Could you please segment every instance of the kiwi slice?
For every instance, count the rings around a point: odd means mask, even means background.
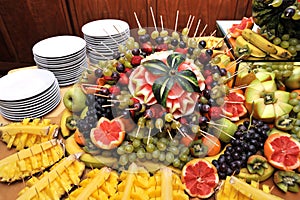
[[[284,192],[288,192],[288,191],[296,193],[299,192],[300,176],[299,174],[294,171],[278,171],[274,173],[274,176],[273,180],[274,182],[277,186],[280,189]]]

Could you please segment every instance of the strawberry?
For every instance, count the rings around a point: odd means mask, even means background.
[[[131,61],[131,65],[134,67],[138,66],[139,64],[140,66],[141,60],[144,58],[140,57],[142,56],[136,55],[132,57]]]
[[[153,49],[152,50],[152,45],[148,43],[143,43],[141,49],[141,51],[147,53],[145,54],[150,55],[152,53]]]
[[[118,83],[119,84],[124,85],[128,85],[129,81],[129,80],[128,76],[124,73],[120,73],[120,77]]]
[[[120,88],[118,86],[114,85],[110,87],[109,90],[110,93],[116,95],[120,94]]]

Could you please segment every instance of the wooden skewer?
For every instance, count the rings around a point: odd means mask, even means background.
[[[236,61],[230,64],[230,65],[225,68],[227,71],[233,67],[233,66],[238,64],[244,60],[240,60],[238,61],[236,63]]]
[[[167,129],[167,132],[169,136],[171,139],[172,141],[173,139],[173,138],[169,129]]]
[[[136,12],[134,12],[134,15],[139,28],[140,29],[142,29],[142,27],[138,19]]]
[[[238,89],[244,89],[250,86],[248,85],[246,86],[239,87],[237,88],[233,88],[228,91],[240,90]]]
[[[176,15],[175,23],[174,32],[178,31],[177,30],[178,22],[179,10],[177,10]]]
[[[199,25],[200,27],[201,19],[199,19],[194,33],[193,38],[195,38],[198,31]]]
[[[120,44],[110,35],[112,34],[110,34],[105,30],[107,29],[103,29],[106,33],[114,42],[115,43],[118,45]],[[105,47],[109,48],[112,52],[113,50],[107,46]],[[104,43],[103,42],[103,44],[104,44]]]
[[[199,36],[200,38],[202,36],[205,31],[207,27],[207,24],[206,24],[203,29]]]
[[[206,123],[211,124],[216,126],[225,127],[229,127],[227,125],[215,123],[211,121],[210,121]]]
[[[226,78],[225,81],[229,80],[235,76],[237,76],[237,75],[245,70],[248,70],[245,68],[241,70],[233,73],[230,77]]]
[[[162,15],[160,15],[161,27],[162,30],[164,30],[163,21]]]
[[[111,104],[108,104],[100,106],[104,108],[107,107],[113,107],[115,105]]]
[[[224,39],[225,41],[225,38],[231,33],[228,32],[223,38],[223,39],[216,43],[217,44],[212,47],[213,51]]]
[[[149,128],[147,141],[147,145],[148,145],[150,141],[151,133],[152,128]]]
[[[216,32],[216,30],[214,30],[210,35],[206,43],[208,44],[208,43]]]
[[[96,96],[101,96],[99,97],[109,98],[109,96],[96,93],[93,94]]]
[[[111,60],[109,58],[101,53],[100,53],[91,47],[86,47],[91,50],[98,55],[102,56],[103,57],[108,60]]]
[[[207,138],[206,134],[212,136],[214,135],[209,134],[209,133],[204,131],[199,128],[199,130],[200,134],[214,144],[214,145],[219,146],[219,144],[218,144],[208,137]]]
[[[101,41],[100,43],[113,53],[114,53],[114,51],[104,43]]]
[[[192,15],[189,15],[188,21],[186,25],[186,29],[187,27],[188,29],[189,25]]]
[[[191,20],[191,22],[188,28],[188,32],[187,35],[188,35],[193,23],[195,16],[193,16]]]
[[[213,126],[212,127],[223,133],[227,136],[235,140],[237,138],[235,138],[226,132],[221,129],[217,128],[219,127]]]
[[[150,7],[150,9],[153,21],[154,26],[156,31],[157,31],[156,21],[154,15],[152,7]]]
[[[231,120],[231,118],[226,116],[222,114],[220,114],[220,116],[229,120]]]
[[[231,101],[225,101],[225,103],[236,104],[245,104],[243,102],[239,102]]]

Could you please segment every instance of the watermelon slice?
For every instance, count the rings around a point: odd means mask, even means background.
[[[246,28],[252,29],[254,24],[253,18],[252,17],[246,18],[248,17],[243,17],[240,23],[238,24],[233,24],[231,28],[228,29],[228,33],[229,32],[231,37],[236,38],[241,35],[243,29],[244,30]]]

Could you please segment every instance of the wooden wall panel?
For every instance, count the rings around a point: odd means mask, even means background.
[[[82,36],[81,27],[88,22],[101,19],[114,18],[120,19],[125,21],[129,23],[131,29],[137,27],[136,21],[134,17],[134,12],[136,12],[138,16],[140,22],[144,27],[147,23],[148,11],[147,9],[148,5],[148,0],[83,0],[85,1],[79,0],[67,0],[70,10],[71,20],[75,30],[75,34]]]
[[[57,35],[68,34],[72,34],[72,29],[69,22],[69,17],[66,5],[64,0],[52,0],[51,2],[47,0],[1,0],[0,9],[0,15],[3,20],[4,26],[1,27],[1,29],[5,29],[9,36],[14,49],[15,49],[15,53],[14,57],[16,58],[15,63],[33,63],[32,53],[31,49],[35,43],[45,38]],[[14,50],[8,49],[9,52]],[[12,48],[11,46],[8,48]]]

